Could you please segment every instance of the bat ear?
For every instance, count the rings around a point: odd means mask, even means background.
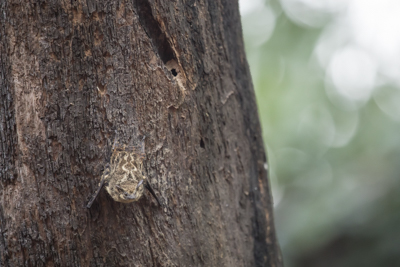
[[[97,191],[96,192],[86,206],[89,210],[91,206],[98,195],[100,191],[103,187],[105,184],[104,179],[102,179],[102,180]]]
[[[160,201],[156,195],[154,191],[150,185],[151,184],[147,181],[145,181],[144,185],[147,190],[149,190],[149,191],[153,196],[156,200],[158,202],[159,206],[162,206]]]

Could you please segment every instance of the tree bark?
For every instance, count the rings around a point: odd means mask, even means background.
[[[244,52],[237,0],[195,0],[71,1],[15,1],[0,0],[0,92],[1,96],[0,113],[0,179],[0,266],[283,266],[273,226],[272,201],[267,177],[266,160],[251,79]],[[97,188],[117,130],[132,139],[146,135],[144,167],[149,181],[163,204],[161,208],[148,192],[137,202],[127,204],[114,201],[103,189],[89,210],[85,206]]]

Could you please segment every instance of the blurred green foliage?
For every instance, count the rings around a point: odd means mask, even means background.
[[[325,21],[319,27],[308,27],[292,21],[283,10],[279,1],[266,1],[263,7],[241,15],[247,55],[255,87],[264,140],[267,149],[270,177],[275,205],[275,223],[286,267],[303,266],[400,266],[400,119],[386,111],[400,106],[399,88],[389,82],[376,85],[370,98],[365,101],[351,103],[347,100],[330,95],[333,89],[326,77],[327,70],[315,60],[315,51],[331,18],[327,15]]]

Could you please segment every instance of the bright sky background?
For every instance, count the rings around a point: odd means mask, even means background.
[[[399,120],[400,116],[400,108],[393,100],[378,96],[374,96],[373,92],[374,88],[385,85],[400,86],[400,0],[281,0],[282,7],[287,16],[296,23],[308,27],[319,27],[328,23],[315,48],[315,59],[325,71],[326,89],[333,102],[349,102],[349,109],[360,107],[372,97],[383,111],[394,119]],[[240,10],[243,17],[247,16],[244,31],[252,40],[252,45],[257,46],[267,42],[275,27],[276,11],[269,6],[268,1],[260,0],[239,0]],[[396,92],[396,103],[400,96],[400,92]]]

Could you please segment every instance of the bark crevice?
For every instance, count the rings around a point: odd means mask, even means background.
[[[136,8],[138,16],[139,16],[139,20],[146,33],[150,39],[159,56],[165,65],[171,60],[176,60],[176,56],[169,42],[165,32],[164,33],[159,24],[153,14],[152,8],[150,2],[147,0],[135,0]],[[176,71],[171,71],[174,76],[174,72],[176,73]]]

